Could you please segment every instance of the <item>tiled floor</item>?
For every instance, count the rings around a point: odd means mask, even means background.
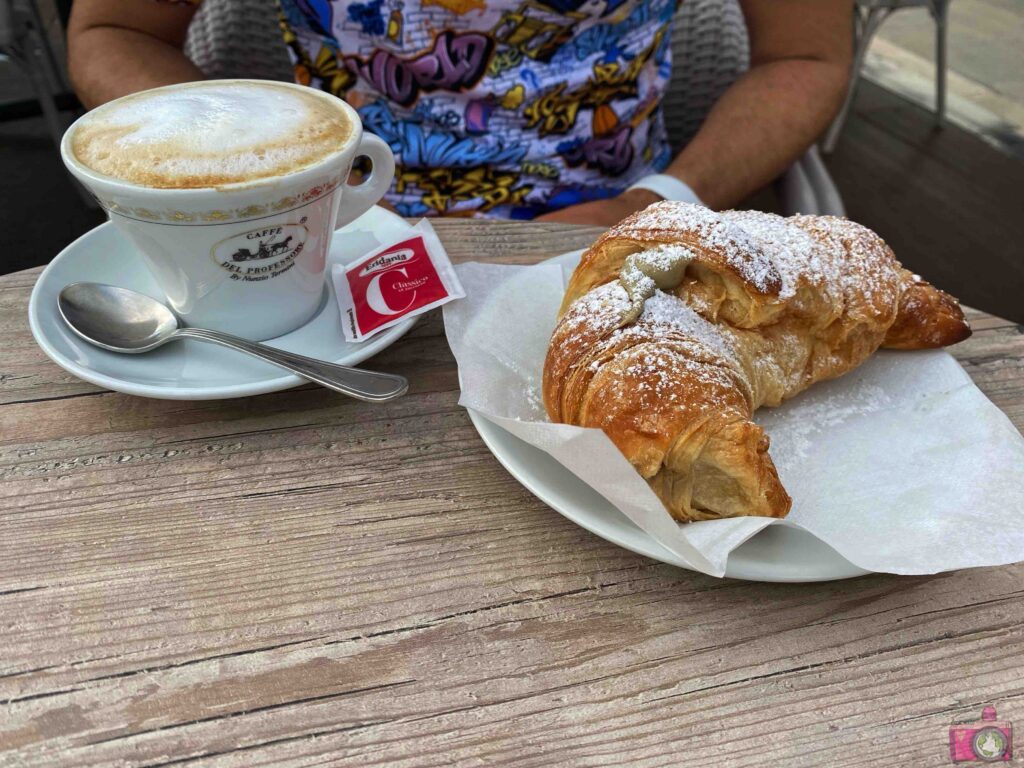
[[[947,116],[951,122],[979,135],[1002,150],[1024,160],[1024,59],[1020,51],[1020,41],[1024,39],[1024,3],[1019,0],[951,0],[948,30],[948,63]],[[936,28],[927,11],[921,7],[895,12],[886,19],[870,47],[864,71],[865,77],[917,103],[931,108],[934,102]]]
[[[850,217],[875,229],[887,240],[903,263],[973,306],[1024,323],[1024,183],[1024,162],[997,150],[983,140],[952,125],[936,130],[929,112],[867,82],[859,92],[854,113],[833,156],[827,162],[844,197]]]
[[[1024,66],[1021,62],[1020,44],[1024,37],[1024,4],[1018,0],[952,0],[950,7],[948,50],[950,70],[983,85],[1024,105]],[[887,20],[879,32],[879,37],[925,60],[934,61],[934,28],[925,9],[917,9],[898,12]]]

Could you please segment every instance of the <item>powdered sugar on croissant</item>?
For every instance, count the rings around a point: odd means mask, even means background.
[[[906,349],[942,346],[965,339],[970,333],[956,300],[903,269],[883,241],[868,229],[842,218],[820,216],[781,217],[753,211],[716,213],[687,203],[662,202],[626,219],[603,235],[583,256],[569,284],[544,368],[544,399],[551,420],[603,429],[679,520],[698,520],[741,515],[784,516],[791,505],[768,453],[769,439],[750,417],[762,405],[777,405],[815,382],[846,373],[883,345]]]

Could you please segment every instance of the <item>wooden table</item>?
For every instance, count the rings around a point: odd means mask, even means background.
[[[99,390],[64,373],[37,349],[28,331],[25,306],[38,269],[0,279],[0,581],[0,765],[377,766],[947,766],[947,729],[953,720],[977,718],[989,702],[1024,731],[1024,565],[912,578],[881,575],[825,584],[775,585],[713,579],[636,556],[583,531],[536,500],[497,464],[457,405],[457,373],[436,312],[373,363],[409,376],[411,394],[387,406],[370,406],[312,387],[233,401],[183,402],[147,400]],[[533,261],[588,244],[597,230],[511,223],[440,222],[437,227],[455,260]],[[953,350],[975,381],[1019,425],[1024,425],[1024,328],[973,311],[974,337]]]

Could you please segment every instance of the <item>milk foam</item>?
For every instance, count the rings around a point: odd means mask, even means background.
[[[222,185],[284,175],[312,164],[345,146],[353,130],[346,113],[319,96],[277,84],[233,83],[195,83],[132,96],[94,110],[79,123],[71,140],[76,159],[97,172],[139,185],[164,188],[190,188]]]

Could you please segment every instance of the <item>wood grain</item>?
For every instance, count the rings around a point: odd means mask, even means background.
[[[456,765],[575,766],[945,766],[948,724],[995,702],[1003,719],[1024,721],[1024,565],[911,578],[879,576],[815,585],[772,585],[719,580],[656,563],[595,538],[545,507],[505,473],[482,444],[457,402],[457,374],[436,312],[373,363],[411,377],[411,395],[385,407],[357,403],[312,387],[252,398],[201,403],[146,400],[98,390],[63,373],[33,345],[24,315],[36,270],[0,278],[0,320],[7,331],[0,352],[0,766],[443,766]],[[589,243],[597,230],[513,223],[441,222],[436,226],[454,258],[528,263]],[[1024,328],[972,311],[975,336],[953,351],[980,387],[1020,426],[1024,424]]]

